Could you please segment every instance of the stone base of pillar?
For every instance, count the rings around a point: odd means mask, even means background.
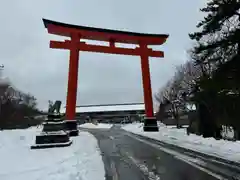
[[[158,127],[156,117],[145,117],[144,120],[144,125],[143,130],[147,132],[157,132],[159,130]]]
[[[60,147],[64,147],[69,146],[73,143],[72,142],[69,138],[69,136],[67,132],[61,131],[62,132],[52,133],[44,133],[44,132],[39,135],[36,136],[36,144],[32,146],[31,145],[31,149],[40,149],[47,148]]]
[[[69,136],[78,136],[79,133],[77,125],[77,121],[75,120],[67,120],[65,121],[66,127],[66,131],[68,132]]]
[[[43,126],[42,132],[38,135],[36,136],[35,145],[31,146],[31,149],[38,149],[45,148],[60,147],[69,146],[73,143],[72,142],[69,137],[69,135],[65,130],[65,122],[62,120],[60,115],[56,114],[50,114],[49,116],[48,114],[48,119],[42,124]]]

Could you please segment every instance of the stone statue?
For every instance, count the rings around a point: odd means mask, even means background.
[[[52,101],[49,101],[49,107],[48,112],[51,113],[55,113],[60,114],[61,103],[62,102],[58,100],[56,101],[55,102],[53,105]]]

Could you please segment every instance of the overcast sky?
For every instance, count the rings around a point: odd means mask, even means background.
[[[174,73],[174,67],[178,64],[182,63],[187,60],[187,56],[186,52],[191,46],[191,42],[188,37],[188,33],[196,30],[195,25],[204,15],[199,12],[199,8],[203,7],[205,0],[187,0],[183,1],[171,0],[79,0],[2,0],[0,7],[0,20],[1,24],[0,33],[0,63],[5,65],[4,75],[9,77],[14,86],[25,92],[29,92],[36,96],[38,100],[39,107],[46,109],[48,105],[48,100],[62,100],[64,105],[66,98],[69,52],[64,50],[49,49],[49,43],[50,39],[59,39],[59,38],[48,34],[42,23],[42,18],[80,25],[147,33],[170,34],[169,38],[163,46],[155,48],[165,51],[165,58],[151,58],[150,63],[153,93],[157,92],[159,88],[163,86]],[[78,87],[78,105],[114,103],[143,102],[143,95],[139,57],[90,53],[86,52],[80,52],[80,57]]]

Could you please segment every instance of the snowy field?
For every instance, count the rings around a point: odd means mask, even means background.
[[[0,180],[105,180],[105,174],[104,167],[96,139],[90,134],[86,132],[80,132],[78,137],[72,138],[73,142],[72,146],[61,148],[53,148],[37,150],[31,150],[30,147],[34,142],[37,129],[35,128],[31,128],[26,130],[12,130],[0,131]]]
[[[90,123],[87,123],[79,125],[79,127],[93,129],[110,129],[112,126],[112,124],[99,123],[95,125],[95,124]]]
[[[171,127],[167,127],[167,126],[163,124],[159,124],[159,132],[144,132],[143,129],[143,124],[137,123],[132,123],[134,124],[129,124],[122,127],[124,130],[129,131],[133,133],[149,137],[150,138],[162,141],[167,143],[172,144],[189,149],[216,156],[229,160],[235,161],[240,163],[240,141],[235,142],[224,140],[216,140],[213,138],[203,138],[202,136],[198,136],[193,134],[187,135],[186,133],[186,129],[179,129]]]

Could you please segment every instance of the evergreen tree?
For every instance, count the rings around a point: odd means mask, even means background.
[[[190,34],[190,38],[197,41],[198,45],[194,49],[194,53],[198,55],[199,59],[199,63],[204,63],[208,64],[209,63],[213,64],[214,63],[221,64],[231,59],[236,55],[240,53],[238,49],[238,45],[240,42],[239,36],[240,37],[239,25],[240,14],[239,10],[240,8],[240,4],[239,0],[211,0],[208,4],[206,8],[201,9],[202,12],[208,13],[207,17],[204,18],[204,20],[197,24],[197,27],[201,29],[201,31]]]
[[[240,129],[240,124],[237,119],[238,114],[236,108],[232,107],[239,107],[240,99],[239,101],[240,85],[240,66],[239,62],[240,56],[240,4],[239,0],[212,0],[208,2],[206,7],[200,10],[208,15],[196,26],[201,30],[189,35],[192,40],[195,40],[197,45],[192,49],[192,58],[194,59],[195,63],[201,66],[203,71],[203,75],[197,84],[198,87],[194,97],[199,109],[202,123],[203,127],[203,135],[207,127],[213,127],[207,131],[208,136],[218,136],[219,134],[218,129],[221,124],[231,125],[236,129]]]

